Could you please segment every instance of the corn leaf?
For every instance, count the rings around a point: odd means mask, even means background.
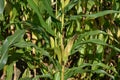
[[[25,32],[24,30],[19,30],[15,32],[14,35],[7,37],[7,39],[5,40],[1,49],[1,53],[0,56],[1,54],[0,63],[0,70],[3,68],[7,61],[8,57],[8,51],[11,46],[16,43],[19,42],[22,38]]]
[[[53,13],[53,9],[52,9],[50,0],[42,0],[43,3],[45,8],[49,14],[53,17],[55,17]]]
[[[38,7],[33,0],[27,0],[32,9],[33,9],[38,16],[38,17],[40,21],[40,23],[45,30],[50,34],[54,36],[54,33],[50,26],[49,27],[43,19]]]
[[[4,10],[4,0],[0,0],[0,14],[2,14]]]
[[[70,17],[70,19],[76,19],[80,18],[85,17],[89,19],[93,19],[103,16],[107,15],[107,14],[120,13],[120,11],[112,10],[104,10],[106,11],[101,11],[97,13],[92,14],[80,15],[75,15]]]

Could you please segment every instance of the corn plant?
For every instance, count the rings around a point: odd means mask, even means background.
[[[119,56],[120,50],[119,48],[120,44],[120,30],[119,26],[120,16],[120,0],[13,0],[0,0],[0,71],[0,75],[2,80],[99,80],[103,79],[108,80],[120,80],[120,54]]]

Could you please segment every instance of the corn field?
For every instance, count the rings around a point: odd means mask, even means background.
[[[120,80],[120,21],[120,0],[0,0],[0,80]]]

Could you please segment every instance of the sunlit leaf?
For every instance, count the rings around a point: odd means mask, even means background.
[[[72,48],[74,42],[77,38],[77,34],[75,35],[70,39],[65,48],[63,60],[66,61],[67,61],[67,59],[69,55]]]
[[[30,74],[30,69],[28,68],[26,69],[25,70],[22,76],[23,80],[25,78],[28,78],[29,80]]]
[[[7,73],[6,80],[12,79],[13,73],[14,72],[13,69],[13,62],[12,64],[8,65],[6,69],[7,69],[7,72],[6,75]]]
[[[58,73],[55,73],[54,78],[53,80],[60,80],[60,72],[56,72]]]

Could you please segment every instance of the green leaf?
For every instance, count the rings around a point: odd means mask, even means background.
[[[22,78],[28,78],[28,80],[29,80],[29,78],[31,74],[30,73],[30,69],[28,68],[26,69],[25,70],[23,74],[22,73]]]
[[[79,42],[75,45],[73,49],[74,49],[74,50],[79,48],[80,46],[80,45],[84,44],[91,43],[102,45],[107,46],[119,52],[120,52],[120,49],[112,45],[110,45],[101,40],[97,39],[90,39],[88,40]]]
[[[4,10],[4,0],[0,0],[0,14],[2,14]]]
[[[7,61],[8,57],[8,51],[11,46],[16,43],[20,41],[22,38],[25,32],[24,30],[19,30],[15,32],[14,35],[12,35],[8,37],[7,38],[4,42],[1,49],[1,52],[0,57],[1,55],[0,62],[0,70],[3,68]]]
[[[54,75],[54,79],[52,80],[60,80],[60,72],[56,72]]]
[[[92,71],[92,73],[105,74],[114,80],[116,78],[114,76],[109,74],[103,70],[99,69],[97,70]]]
[[[84,73],[88,71],[89,70],[85,70],[80,67],[74,67],[70,69],[68,69],[65,73],[64,80],[66,80],[72,76],[77,74],[78,73]]]
[[[27,77],[23,78],[18,79],[20,80],[33,80],[31,78]]]
[[[88,15],[90,14],[83,15],[79,15],[71,16],[70,19],[76,19],[84,17],[83,16],[89,19],[94,19],[99,17],[104,16],[108,14],[116,13],[120,13],[120,11],[110,10],[104,10],[106,11],[101,11],[97,13],[93,14]]]
[[[53,79],[52,75],[48,74],[43,74],[45,75],[36,75],[36,77],[31,80],[39,80],[39,78],[50,78],[52,80]]]
[[[85,33],[79,35],[78,42],[82,41],[83,38],[87,36],[90,36],[100,34],[109,35],[105,32],[100,30],[96,30],[94,31],[85,32]],[[76,43],[77,43],[77,42],[76,41]]]
[[[6,80],[12,80],[13,75],[14,71],[13,70],[13,66],[14,64],[13,63],[7,66],[6,75]]]
[[[87,4],[87,7],[90,12],[91,8],[95,5],[95,2],[92,0],[89,0]]]
[[[104,10],[106,11],[101,11],[97,13],[89,15],[84,15],[82,16],[86,16],[86,17],[94,19],[108,14],[116,13],[120,13],[120,11],[110,10]]]
[[[51,4],[50,0],[42,0],[43,3],[45,8],[49,14],[53,17],[54,17],[53,10],[51,6]]]
[[[32,9],[35,11],[39,18],[40,22],[40,23],[45,30],[50,34],[54,36],[54,33],[50,26],[49,27],[43,19],[38,7],[34,2],[33,0],[27,0]]]
[[[110,70],[112,69],[108,66],[102,63],[94,64],[84,63],[78,67],[74,67],[67,70],[66,70],[65,74],[65,78],[64,79],[66,80],[72,76],[77,75],[75,74],[82,73],[80,74],[87,72],[91,73],[104,74],[112,78],[113,80],[114,78],[115,77],[109,74],[105,71],[101,69],[91,70],[92,69],[87,70],[89,69],[84,69],[82,68],[87,67],[92,66],[90,67],[94,66],[98,66],[104,68],[108,70]]]
[[[72,0],[67,4],[69,5],[65,6],[65,13],[70,10],[77,4],[79,0]]]
[[[103,31],[99,30],[94,30],[96,31],[92,31],[86,32],[82,34],[80,34],[78,38],[74,44],[72,48],[72,53],[73,53],[75,49],[79,46],[80,48],[80,45],[83,40],[81,39],[83,39],[87,36],[91,36],[100,34],[109,35]]]
[[[110,45],[101,40],[97,39],[89,39],[91,40],[84,41],[79,44],[81,44],[86,43],[84,44],[89,43],[93,43],[102,45],[107,46],[108,46],[119,52],[120,52],[120,49],[112,45]]]
[[[22,40],[19,42],[14,44],[15,47],[23,48],[30,47],[35,47],[35,45],[33,43],[29,42],[27,42]]]
[[[110,45],[103,41],[99,39],[90,39],[85,41],[81,39],[83,39],[87,36],[90,36],[100,34],[108,35],[108,34],[102,31],[98,30],[95,31],[92,31],[86,32],[80,35],[79,36],[77,40],[74,45],[73,45],[71,54],[72,54],[78,50],[81,46],[83,44],[91,43],[98,44],[106,46],[108,46],[113,49],[119,52],[120,52],[120,49],[112,45]]]

